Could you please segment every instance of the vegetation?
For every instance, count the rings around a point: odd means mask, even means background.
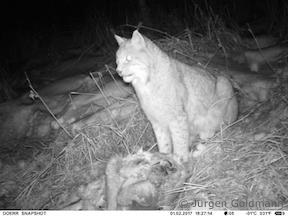
[[[243,17],[241,7],[245,10],[249,1],[207,1],[196,1],[170,2],[164,5],[162,1],[128,0],[120,2],[116,1],[113,7],[103,9],[101,14],[97,9],[88,10],[84,25],[74,25],[72,29],[62,30],[56,26],[55,31],[25,34],[15,35],[16,41],[21,42],[9,47],[11,53],[3,53],[7,60],[1,63],[0,101],[4,101],[17,98],[30,86],[25,81],[24,71],[28,72],[34,83],[39,86],[43,81],[37,74],[38,69],[48,65],[57,64],[66,58],[68,49],[80,48],[81,52],[79,59],[87,55],[96,55],[99,67],[95,70],[103,70],[107,73],[115,66],[114,59],[115,51],[117,47],[113,37],[114,32],[129,37],[132,30],[138,28],[151,38],[170,55],[188,64],[199,64],[212,71],[214,59],[221,58],[226,66],[231,53],[239,52],[241,45],[241,37],[264,33],[272,34],[282,39],[286,38],[288,4],[283,0],[275,1],[266,0],[254,5],[259,9],[249,8],[255,12],[255,17]],[[96,124],[72,133],[72,140],[63,131],[53,135],[53,141],[49,140],[41,146],[44,142],[29,139],[22,141],[21,148],[10,151],[2,151],[0,163],[1,175],[0,208],[19,209],[62,209],[71,203],[75,203],[75,197],[95,204],[93,209],[104,208],[99,187],[98,196],[93,196],[84,190],[90,187],[89,183],[94,182],[103,177],[107,161],[114,155],[126,156],[137,152],[141,149],[153,152],[157,151],[153,130],[137,103],[134,96],[134,100],[127,100],[126,103],[136,103],[136,108],[129,118],[113,124]],[[277,76],[278,84],[270,94],[268,100],[240,112],[239,120],[229,127],[225,128],[208,141],[198,141],[207,146],[207,150],[191,164],[190,175],[183,186],[170,192],[179,193],[178,200],[168,205],[181,209],[177,201],[184,199],[189,201],[194,200],[227,202],[227,209],[241,209],[241,206],[232,205],[233,200],[271,201],[287,205],[288,201],[287,125],[288,121],[287,112],[288,93],[287,82],[287,68],[283,67]],[[267,14],[268,20],[254,26],[254,21],[261,19],[260,14]],[[237,89],[239,100],[244,97],[240,87]],[[33,148],[27,155],[21,151],[27,147]],[[116,9],[127,8],[123,13],[115,12]],[[272,209],[264,206],[260,209]],[[19,56],[14,55],[18,50]],[[219,73],[218,69],[213,73]],[[118,15],[122,18],[117,20]],[[16,68],[11,66],[17,64]],[[93,192],[97,191],[94,187]]]

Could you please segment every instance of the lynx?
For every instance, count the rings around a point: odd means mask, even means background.
[[[153,42],[135,30],[130,40],[116,35],[115,36],[120,48],[116,52],[117,73],[123,78],[124,82],[131,83],[135,90],[141,106],[152,126],[157,140],[158,148],[161,153],[172,154],[180,161],[185,162],[189,159],[189,152],[190,144],[196,135],[200,135],[200,139],[206,139],[212,137],[222,124],[228,124],[234,121],[237,117],[238,105],[231,85],[228,79],[222,76],[216,77],[209,73],[205,70],[195,66],[191,67],[170,57],[153,43]]]

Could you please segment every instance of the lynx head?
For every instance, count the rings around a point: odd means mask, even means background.
[[[150,40],[141,35],[136,29],[133,34],[131,39],[122,38],[122,37],[115,35],[115,38],[119,45],[119,49],[116,53],[117,72],[123,79],[126,83],[132,82],[133,85],[139,82],[146,84],[149,80],[149,74],[153,65],[153,61],[155,57],[155,51],[159,48],[150,41]]]

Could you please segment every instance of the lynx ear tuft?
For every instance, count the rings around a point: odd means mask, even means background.
[[[119,46],[124,42],[128,39],[126,39],[117,35],[114,35],[115,38],[118,43]]]
[[[133,45],[137,46],[138,47],[143,47],[145,46],[145,42],[144,37],[140,34],[138,30],[135,30],[133,33],[131,40]]]

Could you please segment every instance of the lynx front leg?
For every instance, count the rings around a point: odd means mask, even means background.
[[[185,114],[184,116],[179,116],[175,121],[171,122],[170,127],[171,134],[172,138],[173,146],[173,152],[177,158],[178,156],[180,160],[183,160],[183,162],[187,162],[189,158],[189,129],[188,120]]]
[[[152,124],[155,135],[157,140],[158,148],[160,153],[171,154],[172,152],[172,146],[171,139],[169,133],[168,128],[165,128],[161,127],[157,124]]]

